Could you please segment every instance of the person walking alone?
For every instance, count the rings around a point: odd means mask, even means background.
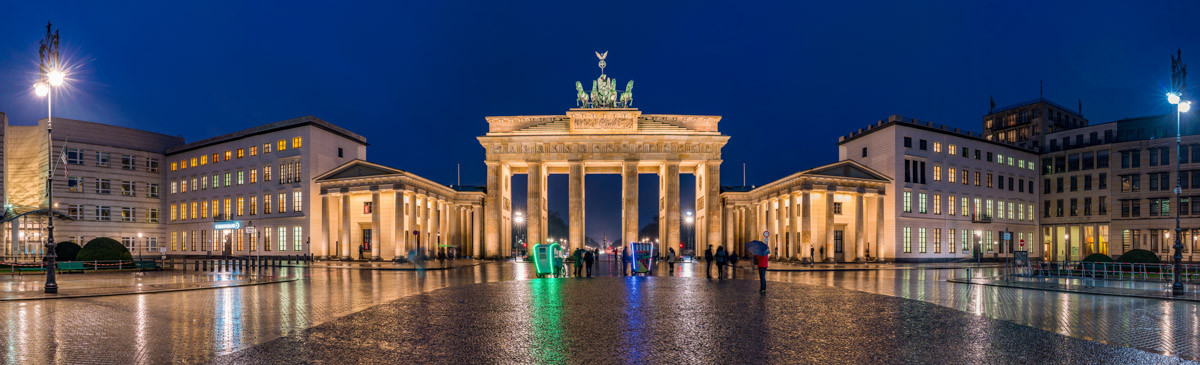
[[[621,248],[621,273],[626,276],[628,275],[630,262],[630,255],[627,248]]]
[[[734,251],[729,257],[728,261],[729,261],[731,268],[731,278],[736,276],[738,266],[737,265],[740,259],[739,255]]]
[[[595,261],[595,256],[591,250],[587,250],[584,254],[583,262],[586,266],[586,273],[587,277],[592,277],[592,267]]]
[[[667,261],[669,269],[669,275],[674,275],[676,256],[675,252],[673,248],[669,248],[668,251]]]
[[[711,268],[712,264],[713,256],[712,246],[710,246],[704,251],[704,256],[706,272],[706,277],[711,278]]]
[[[768,264],[768,256],[760,255],[756,255],[754,256],[756,263],[758,269],[760,281],[760,294],[765,294],[766,290],[766,284],[765,275],[767,270]]]
[[[722,280],[725,276],[725,268],[727,257],[728,257],[724,248],[725,247],[718,247],[714,256],[714,258],[718,267],[718,278]]]

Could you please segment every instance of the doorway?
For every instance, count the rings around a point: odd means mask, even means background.
[[[844,248],[844,230],[839,229],[834,231],[834,260],[837,262],[845,262]]]
[[[372,229],[366,228],[362,230],[362,242],[359,248],[360,252],[359,257],[362,258],[367,258],[371,254],[372,250],[371,244],[372,236]]]
[[[221,230],[221,240],[223,243],[223,256],[232,256],[232,244],[233,244],[230,230]]]

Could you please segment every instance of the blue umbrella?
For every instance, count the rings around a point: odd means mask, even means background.
[[[768,245],[761,241],[755,240],[746,244],[746,249],[750,254],[761,256],[765,256],[769,255],[769,250]]]

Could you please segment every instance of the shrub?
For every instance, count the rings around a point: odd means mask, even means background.
[[[1083,262],[1115,262],[1112,258],[1107,255],[1098,253],[1093,254],[1089,255],[1083,259]]]
[[[105,260],[132,260],[132,256],[125,246],[119,242],[111,238],[105,237],[98,237],[87,242],[78,253],[77,260],[82,261]]]
[[[68,241],[58,242],[54,249],[57,256],[57,261],[75,261],[81,248],[80,246],[73,242]]]
[[[1146,250],[1138,249],[1135,249],[1128,251],[1118,257],[1118,262],[1129,263],[1144,263],[1155,264],[1160,263],[1159,257],[1154,253]]]

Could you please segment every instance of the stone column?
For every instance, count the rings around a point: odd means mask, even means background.
[[[405,252],[405,246],[406,238],[408,234],[404,225],[406,221],[405,200],[406,191],[396,190],[393,199],[393,220],[391,223],[393,227],[393,259],[399,257],[403,257]]]
[[[679,191],[679,174],[680,166],[678,161],[668,161],[666,164],[666,185],[667,189],[666,193],[667,215],[667,235],[666,239],[660,239],[659,251],[661,255],[665,257],[667,246],[676,247],[680,241],[680,225],[681,221]]]
[[[770,247],[772,256],[778,257],[779,251],[779,233],[778,220],[779,216],[778,212],[780,203],[776,196],[767,199],[766,208],[767,215],[766,230],[770,232],[768,245]]]
[[[328,257],[334,254],[333,240],[329,239],[332,237],[330,233],[330,222],[331,218],[330,213],[331,198],[326,191],[322,196],[321,221],[322,232],[324,232],[323,239],[324,252],[319,257]],[[264,242],[258,242],[258,245],[262,245]],[[257,197],[251,197],[251,199],[257,199]],[[317,256],[314,252],[314,256]]]
[[[723,234],[723,230],[729,225],[724,222],[730,218],[721,210],[724,205],[720,196],[720,168],[722,160],[711,160],[706,162],[705,166],[706,170],[706,200],[705,209],[707,230],[706,232],[707,238],[704,249],[711,245],[721,245]]]
[[[624,250],[629,248],[628,243],[639,241],[638,232],[638,161],[624,161],[622,169],[622,242],[619,243]]]
[[[855,207],[855,226],[854,230],[855,234],[855,245],[854,250],[856,263],[865,261],[864,250],[865,244],[864,239],[865,213],[864,211],[865,207],[863,193],[855,193],[854,201]]]
[[[570,161],[569,166],[569,236],[570,252],[583,247],[585,240],[585,232],[584,230],[585,216],[584,202],[585,204],[584,182],[585,178],[584,174],[583,163],[579,161]]]
[[[734,207],[726,205],[722,212],[724,228],[724,240],[714,243],[718,246],[725,247],[728,251],[730,248],[730,244],[736,241],[734,228],[736,223],[735,212]]]
[[[412,191],[406,191],[404,195],[406,199],[404,206],[405,218],[404,229],[405,245],[403,254],[407,255],[408,251],[416,249],[416,241],[419,236],[412,233],[418,229],[417,227],[416,214],[417,212],[416,207],[417,197]]]
[[[371,219],[372,225],[372,234],[370,240],[371,250],[370,255],[372,260],[379,260],[381,257],[380,237],[382,233],[382,224],[380,211],[381,207],[381,203],[380,194],[378,190],[371,191],[372,203]]]
[[[495,258],[500,256],[501,252],[501,222],[503,194],[503,183],[501,178],[503,174],[503,170],[498,162],[487,162],[487,174],[486,181],[487,189],[485,201],[482,207],[485,211],[482,225],[484,229],[484,249],[482,255],[489,258]]]
[[[811,261],[816,259],[812,252],[813,243],[812,234],[812,197],[810,191],[804,190],[801,194],[801,237],[800,239],[802,243],[801,248],[801,257],[806,257]]]
[[[880,250],[883,248],[882,242],[886,228],[886,222],[884,219],[884,212],[885,201],[883,195],[876,195],[874,199],[876,208],[875,211],[876,215],[875,226],[875,241],[872,245],[872,254],[876,257],[883,258],[885,253]],[[895,247],[893,242],[893,247]]]
[[[351,259],[350,239],[351,241],[351,223],[350,196],[348,192],[343,192],[340,196],[342,205],[341,224],[342,228],[341,233],[341,238],[339,246],[341,247],[341,259],[346,260]]]
[[[544,243],[545,237],[543,235],[546,218],[543,214],[544,209],[543,204],[544,201],[543,196],[546,190],[543,185],[545,172],[544,167],[541,162],[528,162],[528,183],[526,213],[527,241],[529,245],[540,243]]]
[[[803,204],[799,193],[792,192],[788,195],[791,205],[790,211],[791,215],[790,221],[791,239],[791,243],[789,247],[789,258],[793,259],[797,259],[805,256],[800,252],[802,239],[801,224],[801,205]]]
[[[824,232],[825,234],[825,242],[824,244],[827,261],[833,261],[834,253],[833,249],[835,216],[833,208],[834,204],[834,191],[826,189],[825,196],[825,207],[826,215]]]
[[[442,201],[430,196],[430,231],[430,236],[428,248],[432,256],[435,255],[440,245],[445,243],[442,233],[443,226],[443,219],[442,214],[443,210],[441,205]]]
[[[479,258],[485,255],[482,244],[483,228],[483,207],[479,204],[472,204],[472,216],[473,235],[472,240],[474,245],[473,248],[473,258]]]

